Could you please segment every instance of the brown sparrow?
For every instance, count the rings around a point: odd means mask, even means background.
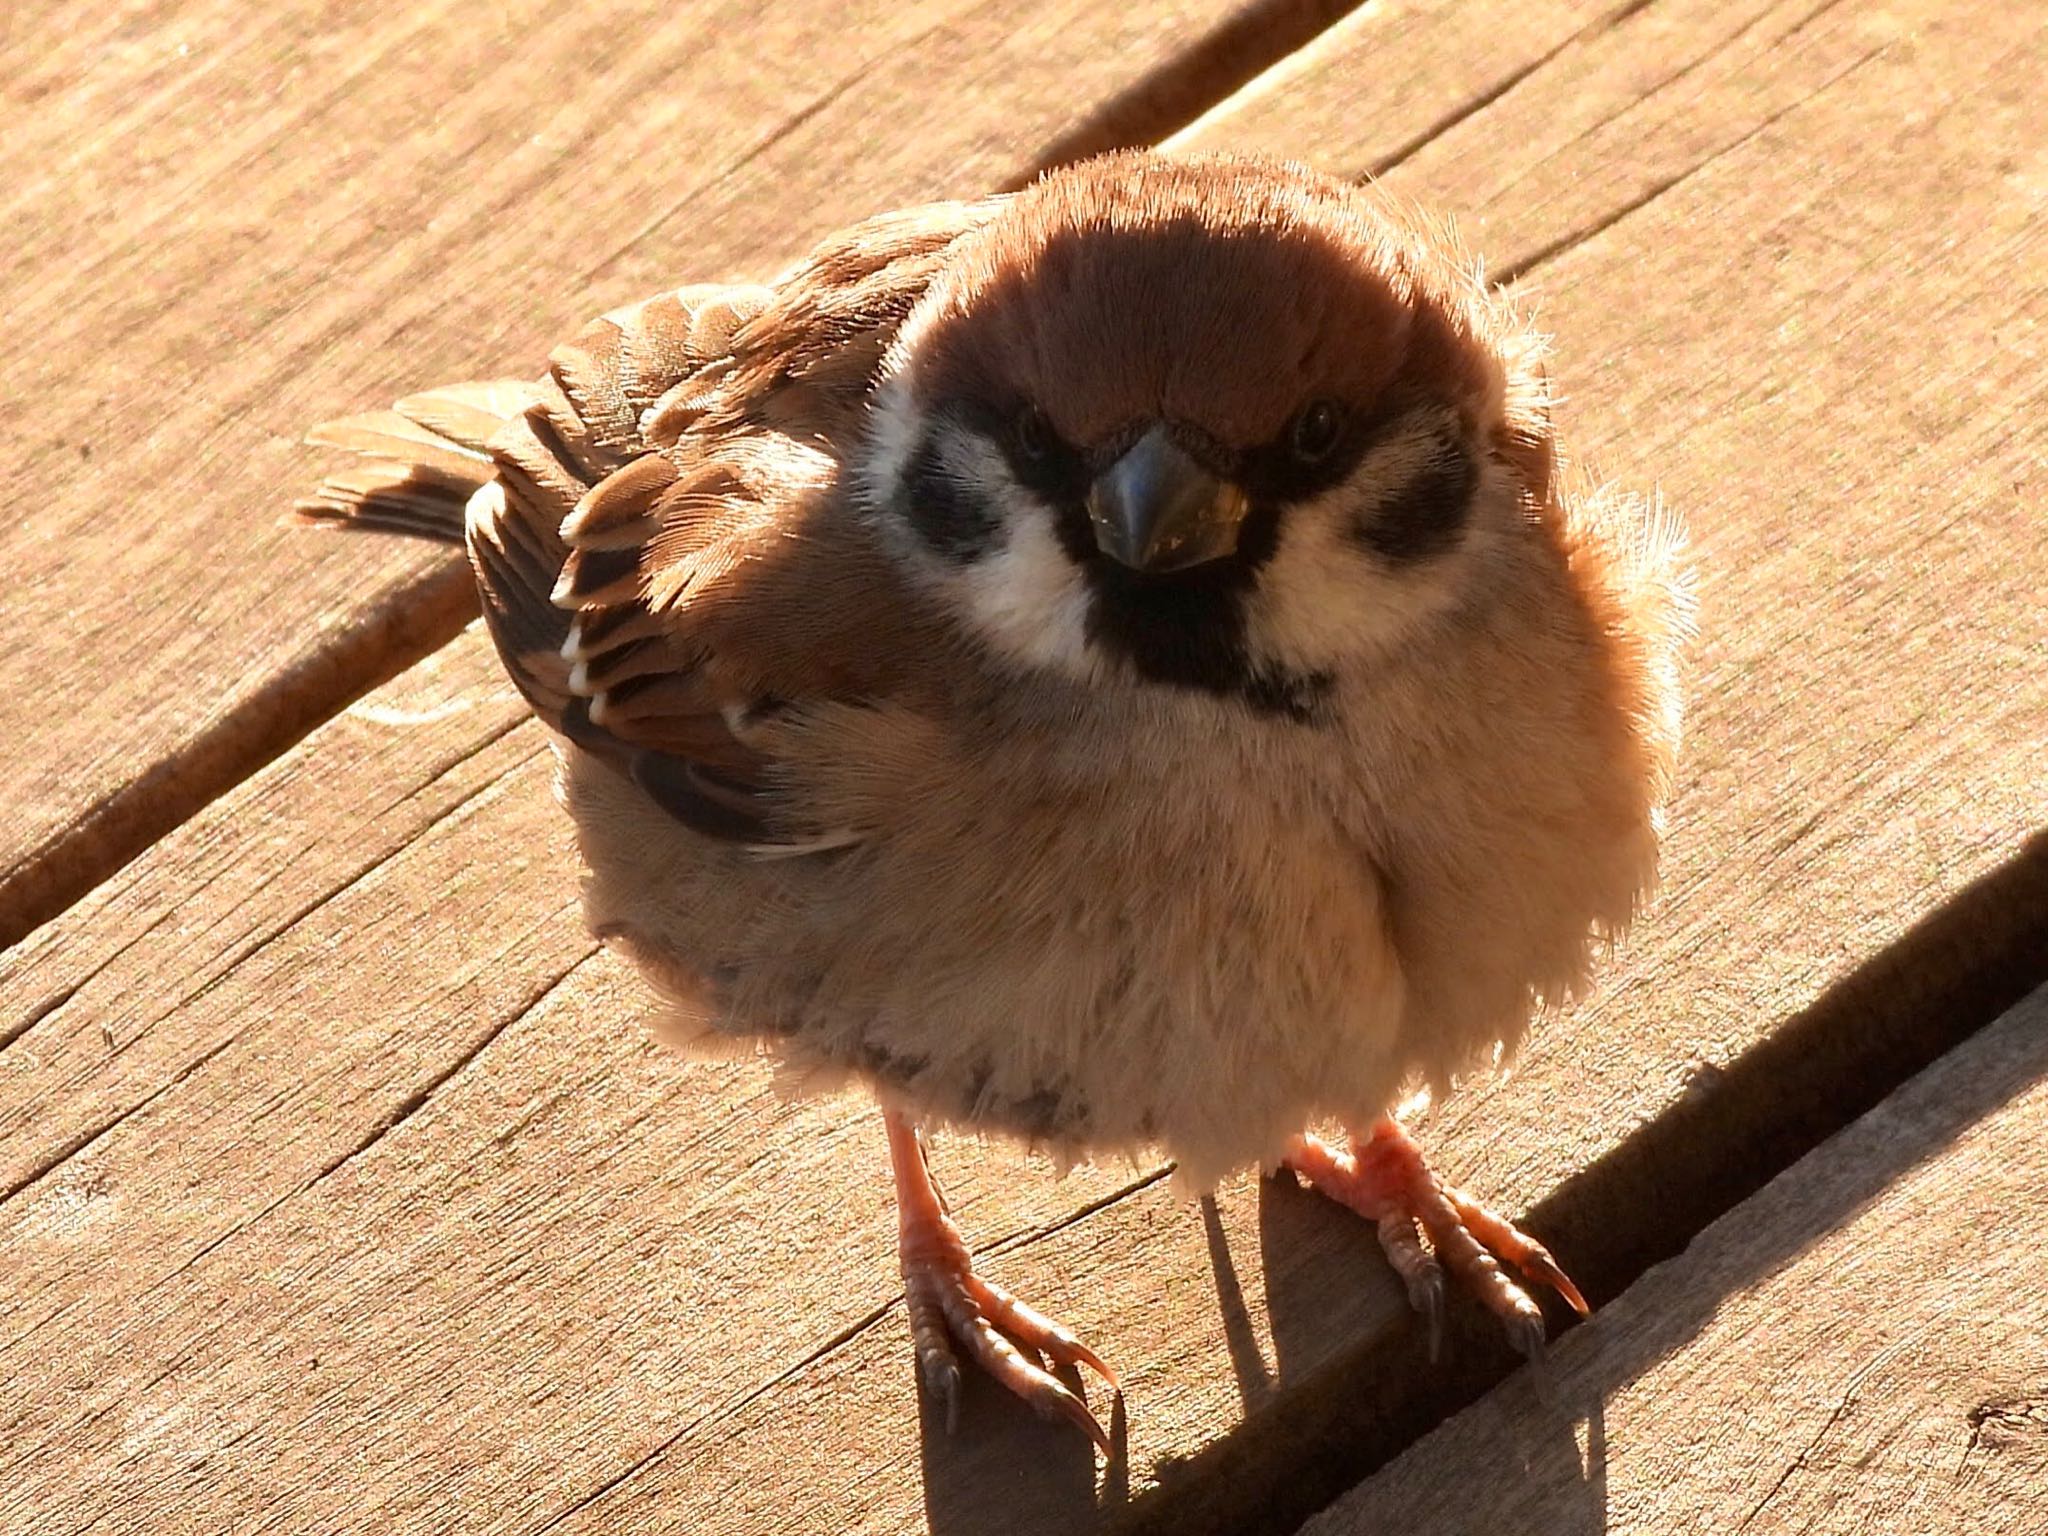
[[[1388,1111],[1403,1086],[1487,1061],[1583,984],[1597,943],[1626,926],[1651,885],[1679,718],[1674,659],[1689,620],[1676,525],[1634,500],[1565,490],[1549,422],[1540,343],[1449,244],[1367,190],[1284,164],[1124,153],[1059,170],[1015,195],[894,212],[835,234],[770,286],[681,288],[603,318],[558,352],[539,383],[453,386],[315,430],[314,440],[371,456],[300,505],[308,518],[466,540],[489,628],[511,677],[555,736],[595,934],[624,951],[662,994],[662,1020],[692,1046],[738,1042],[772,1053],[805,1089],[858,1081],[884,1104],[911,1327],[925,1384],[956,1413],[960,1350],[1032,1404],[1107,1441],[1084,1401],[1046,1368],[1103,1364],[1076,1337],[981,1277],[926,1168],[921,1122],[1014,1133],[1069,1159],[1158,1148],[1197,1190],[1248,1162],[1283,1163],[1372,1221],[1416,1304],[1435,1315],[1448,1269],[1534,1350],[1542,1314],[1495,1258],[1585,1304],[1543,1247],[1434,1176]],[[1305,1134],[1319,1120],[1350,1128],[1341,1145]]]

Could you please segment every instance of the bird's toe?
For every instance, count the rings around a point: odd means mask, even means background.
[[[1354,1138],[1348,1150],[1309,1135],[1295,1139],[1287,1163],[1319,1191],[1374,1221],[1383,1250],[1406,1288],[1411,1304],[1428,1320],[1430,1357],[1438,1357],[1447,1275],[1499,1318],[1510,1345],[1533,1362],[1540,1360],[1547,1332],[1539,1306],[1502,1264],[1510,1265],[1530,1282],[1555,1289],[1582,1317],[1590,1311],[1582,1295],[1545,1246],[1464,1193],[1439,1183],[1408,1133],[1386,1118],[1365,1138]]]

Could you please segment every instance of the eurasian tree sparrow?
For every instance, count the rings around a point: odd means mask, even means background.
[[[1107,1441],[1084,1401],[1044,1367],[1102,1363],[1080,1342],[979,1275],[929,1175],[916,1125],[938,1121],[1025,1137],[1067,1159],[1163,1150],[1194,1190],[1249,1162],[1285,1163],[1372,1221],[1417,1305],[1436,1314],[1447,1268],[1534,1350],[1543,1318],[1494,1255],[1585,1306],[1543,1247],[1435,1178],[1388,1110],[1403,1087],[1486,1062],[1584,984],[1596,945],[1628,924],[1650,886],[1679,723],[1675,659],[1690,613],[1677,525],[1637,500],[1566,490],[1550,428],[1540,343],[1447,240],[1367,190],[1286,165],[1124,153],[1059,170],[1015,195],[890,213],[832,236],[770,286],[680,288],[594,322],[536,383],[454,386],[316,430],[315,440],[371,456],[301,506],[309,518],[466,540],[488,624],[511,677],[553,733],[584,863],[588,921],[655,984],[668,1028],[689,1044],[765,1049],[807,1090],[857,1080],[884,1104],[911,1326],[925,1383],[956,1413],[960,1349],[1036,1407]],[[1351,1128],[1343,1145],[1305,1134],[1319,1120]]]

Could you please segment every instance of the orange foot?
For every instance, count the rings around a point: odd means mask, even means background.
[[[915,1350],[925,1387],[943,1406],[948,1432],[957,1428],[961,1374],[954,1348],[956,1341],[983,1370],[1046,1418],[1070,1422],[1088,1434],[1107,1456],[1111,1451],[1110,1439],[1081,1397],[1050,1373],[1047,1367],[1087,1365],[1118,1391],[1116,1374],[1072,1333],[973,1272],[972,1257],[931,1176],[917,1131],[896,1113],[885,1113],[900,1219],[900,1259]]]
[[[1415,1307],[1429,1320],[1431,1360],[1440,1348],[1445,1270],[1501,1319],[1511,1344],[1527,1357],[1536,1356],[1547,1334],[1541,1312],[1521,1285],[1504,1273],[1495,1255],[1514,1265],[1528,1280],[1553,1288],[1583,1317],[1590,1311],[1582,1295],[1542,1244],[1461,1192],[1440,1183],[1428,1167],[1419,1147],[1394,1118],[1382,1117],[1367,1137],[1352,1136],[1348,1151],[1307,1134],[1293,1140],[1285,1162],[1316,1189],[1376,1223],[1380,1242]]]

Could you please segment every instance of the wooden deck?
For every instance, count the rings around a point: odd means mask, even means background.
[[[2011,0],[1202,0],[500,5],[16,0],[0,23],[6,477],[0,678],[0,986],[0,1532],[1151,1532],[1792,1531],[2037,1532],[2048,1527],[2047,1055],[2048,765],[2048,9]],[[955,1439],[919,1420],[877,1120],[858,1103],[783,1104],[756,1063],[686,1067],[643,1037],[616,968],[583,937],[542,742],[476,632],[460,563],[404,542],[312,537],[277,524],[320,460],[296,445],[304,425],[436,380],[528,370],[584,317],[678,279],[766,273],[831,225],[900,201],[1011,185],[1065,155],[1150,141],[1275,151],[1388,182],[1449,212],[1555,334],[1567,441],[1622,483],[1656,486],[1688,516],[1706,581],[1666,891],[1586,1004],[1537,1033],[1512,1075],[1437,1104],[1420,1126],[1444,1168],[1548,1237],[1600,1307],[1555,1349],[1544,1390],[1465,1312],[1434,1369],[1364,1226],[1287,1184],[1245,1177],[1190,1207],[1150,1167],[1051,1172],[1006,1148],[942,1142],[947,1188],[994,1274],[1084,1331],[1126,1378],[1113,1463],[979,1383]]]

